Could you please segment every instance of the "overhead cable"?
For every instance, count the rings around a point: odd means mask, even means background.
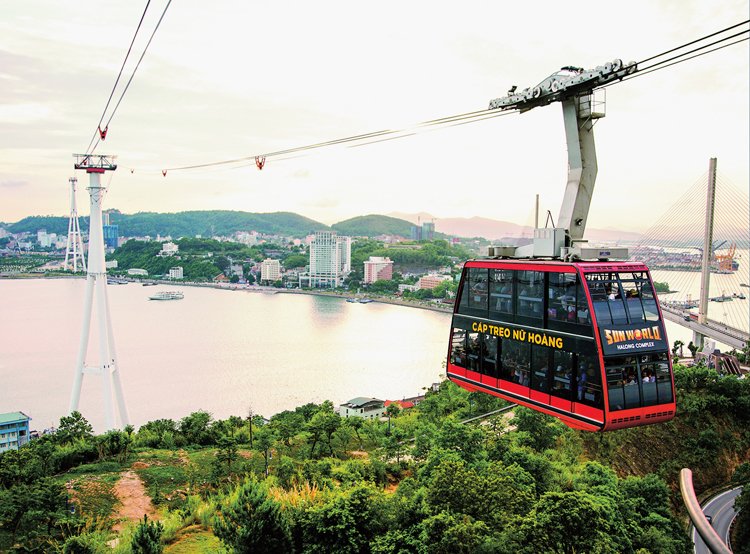
[[[90,142],[84,152],[88,152],[97,136],[101,127],[104,117],[109,106],[124,69],[126,63],[144,19],[151,0],[148,0],[145,7],[124,59],[115,82],[101,116],[96,129],[93,134]]]
[[[172,0],[168,0],[168,1],[145,47],[130,77],[123,90],[117,103],[111,113],[104,128],[107,129],[112,120],[128,89],[156,33],[170,5]],[[93,153],[100,141],[98,139],[89,153]]]

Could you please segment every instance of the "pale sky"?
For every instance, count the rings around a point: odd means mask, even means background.
[[[530,224],[535,194],[541,194],[541,207],[557,216],[566,180],[566,149],[560,103],[514,115],[358,148],[338,147],[287,160],[269,159],[265,168],[217,169],[161,174],[160,169],[237,158],[411,124],[486,108],[491,99],[505,95],[511,85],[532,86],[565,65],[592,68],[617,58],[635,62],[748,19],[748,0],[676,0],[616,2],[555,2],[439,1],[322,2],[180,1],[171,5],[97,153],[116,154],[120,169],[104,177],[111,186],[104,206],[128,212],[227,209],[255,212],[292,211],[328,224],[366,213],[429,212],[438,218],[478,216]],[[5,0],[0,7],[0,221],[14,222],[28,215],[69,214],[69,178],[74,175],[72,154],[84,151],[96,127],[146,2]],[[681,194],[707,173],[709,157],[717,157],[720,177],[748,191],[750,105],[748,42],[607,88],[605,117],[594,127],[599,170],[588,226],[641,232],[653,225]],[[125,72],[126,81],[167,0],[153,0]],[[78,171],[80,213],[88,214],[87,175]]]

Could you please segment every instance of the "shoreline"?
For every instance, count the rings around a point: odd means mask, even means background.
[[[247,285],[215,283],[181,282],[167,280],[145,279],[136,279],[125,277],[108,276],[108,278],[123,281],[127,284],[134,284],[153,283],[161,285],[197,287],[198,288],[210,288],[233,291],[269,294],[293,294],[310,295],[345,299],[357,298],[368,299],[374,302],[427,310],[449,314],[453,312],[453,305],[442,305],[422,300],[407,300],[399,298],[368,295],[360,295],[340,291],[332,292],[321,290],[282,289],[257,285]],[[37,275],[28,274],[6,275],[0,276],[0,280],[5,279],[85,279],[87,275]]]

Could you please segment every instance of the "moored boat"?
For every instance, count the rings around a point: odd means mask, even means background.
[[[164,291],[154,294],[156,295],[149,296],[149,300],[175,300],[184,298],[184,294],[180,291]]]

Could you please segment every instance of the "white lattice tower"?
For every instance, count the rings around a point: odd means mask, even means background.
[[[82,383],[84,374],[93,374],[103,377],[103,396],[105,412],[105,421],[107,430],[115,428],[113,394],[116,399],[121,427],[128,426],[129,420],[121,383],[115,348],[108,297],[102,222],[102,200],[105,190],[100,181],[101,174],[108,170],[117,169],[110,156],[77,155],[75,169],[85,169],[89,175],[89,190],[91,202],[89,233],[89,256],[84,304],[83,325],[70,404],[70,412],[78,411]],[[98,363],[94,365],[84,365],[90,336],[92,315],[94,303],[96,307],[99,346],[98,351]]]
[[[79,271],[79,257],[80,259],[80,269],[86,272],[86,265],[78,215],[77,213],[76,194],[76,189],[77,179],[72,176],[69,180],[71,187],[71,208],[68,231],[66,253],[64,265],[65,271],[70,269],[69,263],[71,263],[73,272]]]

